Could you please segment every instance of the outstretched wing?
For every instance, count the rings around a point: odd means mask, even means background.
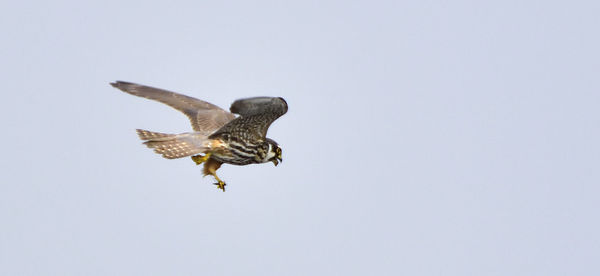
[[[116,81],[110,85],[127,93],[137,96],[155,100],[170,106],[182,112],[189,117],[192,126],[195,131],[206,133],[211,133],[225,125],[229,122],[235,119],[235,115],[220,108],[220,107],[198,99],[173,92],[165,90],[128,82]]]
[[[230,122],[214,134],[212,135],[217,135],[223,133],[227,133],[234,134],[235,136],[253,139],[265,139],[269,127],[275,120],[283,115],[287,112],[288,108],[286,101],[282,98],[278,97],[257,97],[251,98],[237,100],[231,105],[230,110],[233,113],[241,115]]]

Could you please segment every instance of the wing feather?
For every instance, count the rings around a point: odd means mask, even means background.
[[[237,100],[230,106],[230,112],[241,115],[233,120],[213,134],[212,137],[216,136],[223,133],[230,133],[236,136],[254,139],[265,139],[268,129],[273,122],[287,112],[288,108],[286,101],[282,98],[278,97],[257,97]]]
[[[195,131],[206,133],[211,133],[225,125],[230,121],[235,119],[235,115],[222,109],[216,105],[191,97],[177,93],[161,89],[133,83],[121,81],[117,81],[110,84],[114,87],[133,95],[161,102],[187,115]]]

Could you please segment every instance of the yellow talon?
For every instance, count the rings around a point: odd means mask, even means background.
[[[225,192],[225,188],[226,184],[223,181],[219,180],[217,181],[219,182],[214,184],[217,185],[217,188],[223,190],[221,191]]]
[[[199,165],[205,162],[210,158],[211,154],[210,152],[203,156],[199,155],[196,155],[191,157],[192,159],[196,164],[197,165]]]
[[[213,177],[219,182],[217,183],[213,183],[218,186],[217,187],[217,188],[223,190],[224,193],[225,191],[226,182],[225,184],[216,174],[215,172],[213,175]]]

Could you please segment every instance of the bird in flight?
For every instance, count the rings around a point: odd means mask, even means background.
[[[184,113],[190,120],[194,131],[180,134],[169,134],[137,129],[137,133],[140,139],[145,141],[144,144],[165,158],[170,159],[182,158],[190,156],[197,165],[204,164],[203,172],[205,176],[211,174],[216,180],[218,189],[225,191],[226,184],[217,176],[216,172],[223,163],[238,165],[244,165],[271,162],[276,166],[282,161],[282,150],[275,141],[266,137],[267,130],[273,122],[287,112],[288,108],[286,101],[279,97],[256,97],[236,100],[231,106],[228,112],[213,104],[188,96],[165,90],[128,82],[116,81],[111,86],[133,95],[161,102]]]

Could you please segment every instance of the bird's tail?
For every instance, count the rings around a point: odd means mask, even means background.
[[[144,144],[150,148],[154,149],[156,153],[161,154],[164,158],[173,159],[185,157],[201,153],[208,149],[206,145],[208,136],[197,133],[168,134],[148,131],[146,130],[136,129],[137,133],[141,140],[145,140]]]

